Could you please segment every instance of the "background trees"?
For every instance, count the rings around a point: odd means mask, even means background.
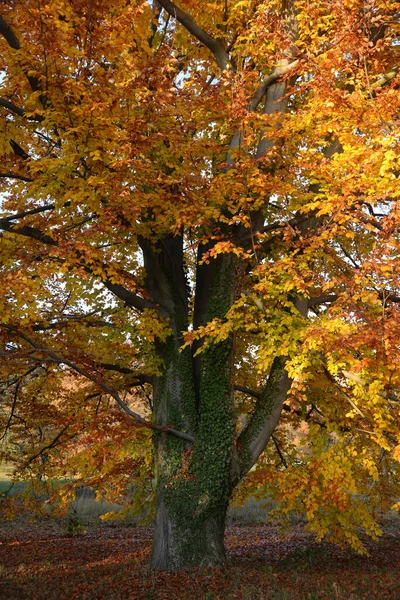
[[[358,547],[357,525],[376,535],[375,513],[394,504],[398,463],[399,318],[398,103],[398,16],[395,2],[168,2],[13,2],[3,9],[1,20],[2,115],[1,318],[3,402],[2,417],[8,445],[7,457],[15,459],[21,476],[66,473],[94,482],[102,492],[120,494],[136,472],[138,489],[148,490],[149,457],[145,449],[153,432],[157,511],[153,566],[168,568],[223,560],[223,528],[227,504],[236,486],[265,453],[241,490],[270,486],[285,512],[301,506],[318,534],[343,537]],[[305,440],[300,449],[293,446],[292,431],[302,421]],[[65,374],[75,382],[65,389]]]

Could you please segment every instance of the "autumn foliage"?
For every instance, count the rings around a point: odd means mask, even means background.
[[[389,0],[285,0],[147,1],[139,0],[14,0],[2,6],[0,20],[0,151],[2,159],[0,178],[0,357],[2,450],[5,461],[15,463],[15,477],[30,481],[24,502],[40,512],[45,491],[52,511],[66,506],[80,483],[90,483],[100,495],[125,502],[126,512],[157,514],[152,565],[170,569],[202,562],[217,522],[222,526],[210,564],[223,560],[223,520],[229,500],[269,494],[279,502],[277,513],[304,512],[316,535],[348,542],[362,552],[359,527],[374,537],[379,536],[378,516],[399,506],[400,313],[399,106],[399,3]],[[163,563],[160,557],[167,529],[170,547],[180,548]],[[204,532],[204,548],[189,548],[188,539]],[[6,499],[2,509],[11,517],[22,505]]]

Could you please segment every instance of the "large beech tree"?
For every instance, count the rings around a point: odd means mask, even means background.
[[[274,493],[283,513],[302,508],[318,535],[346,539],[360,549],[357,526],[376,536],[378,510],[389,510],[398,494],[400,353],[399,126],[399,4],[390,0],[176,0],[12,0],[2,4],[0,20],[1,211],[0,328],[1,423],[5,458],[16,463],[16,476],[33,481],[31,491],[69,473],[75,482],[88,481],[106,495],[124,494],[131,509],[154,489],[156,514],[151,566],[166,569],[223,562],[225,514],[232,495]],[[52,495],[68,499],[69,487],[55,487]],[[128,499],[126,488],[133,480],[138,500]]]

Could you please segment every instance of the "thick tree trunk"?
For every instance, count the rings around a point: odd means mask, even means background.
[[[221,564],[224,560],[224,539],[225,518],[231,490],[231,462],[234,431],[233,410],[226,400],[230,385],[226,370],[226,359],[230,352],[229,343],[220,344],[207,351],[219,372],[218,379],[214,370],[202,379],[202,394],[204,401],[196,423],[185,414],[194,404],[193,373],[183,367],[191,361],[191,350],[171,356],[171,350],[174,345],[171,339],[169,343],[169,366],[154,388],[157,422],[167,421],[195,436],[195,444],[189,443],[165,433],[155,433],[154,459],[157,501],[156,521],[150,565],[155,569],[175,570],[199,564],[210,565]]]
[[[154,459],[157,501],[156,522],[150,566],[157,569],[174,570],[201,564],[210,565],[221,564],[224,560],[224,539],[225,518],[232,487],[232,462],[235,426],[231,392],[232,388],[231,369],[232,341],[228,340],[207,349],[202,358],[203,373],[200,386],[201,406],[196,418],[190,410],[194,405],[193,372],[185,367],[192,365],[190,350],[179,353],[177,345],[171,339],[168,344],[168,367],[154,389],[157,422],[169,422],[195,436],[195,444],[190,443],[165,433],[155,433]],[[173,347],[177,351],[172,354]]]
[[[163,570],[172,571],[196,565],[213,566],[224,563],[225,559],[224,537],[225,521],[227,506],[209,512],[201,509],[196,513],[187,510],[188,497],[184,491],[181,496],[175,494],[176,506],[168,506],[163,499],[158,503],[151,559],[151,567]],[[189,501],[190,505],[194,504]]]
[[[233,382],[235,336],[231,331],[222,341],[209,343],[196,358],[189,348],[182,350],[182,333],[189,327],[189,307],[186,295],[185,275],[182,257],[183,241],[171,236],[159,243],[156,250],[143,240],[144,257],[149,273],[147,281],[149,295],[158,303],[160,315],[170,324],[171,334],[165,341],[158,343],[157,351],[163,365],[162,374],[155,378],[153,389],[154,420],[158,425],[169,426],[190,434],[194,441],[189,442],[165,432],[154,433],[154,458],[156,493],[156,522],[150,566],[157,569],[176,570],[200,564],[209,565],[221,564],[224,560],[224,533],[226,513],[232,491],[261,453],[276,425],[290,383],[284,370],[284,359],[275,359],[265,390],[256,404],[251,420],[239,440],[236,440]],[[196,329],[216,319],[223,321],[241,290],[243,267],[233,254],[225,254],[198,266],[193,323]],[[199,249],[199,264],[203,254],[209,247]],[[196,348],[201,350],[201,341]]]
[[[220,565],[225,559],[224,540],[225,517],[232,489],[232,478],[235,437],[235,415],[233,407],[233,387],[232,383],[234,344],[233,336],[216,344],[212,344],[202,352],[200,365],[194,366],[190,349],[179,352],[181,340],[175,334],[158,350],[165,366],[162,377],[157,378],[153,392],[156,422],[162,424],[172,424],[177,428],[190,433],[196,439],[193,444],[165,433],[156,433],[154,458],[157,502],[156,523],[150,564],[153,568],[175,570],[195,565]],[[231,257],[222,257],[213,264],[207,307],[204,314],[204,323],[215,317],[223,318],[232,303],[235,272],[235,259]],[[196,393],[194,383],[198,378]]]

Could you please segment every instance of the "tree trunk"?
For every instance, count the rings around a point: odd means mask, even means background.
[[[186,368],[191,360],[190,350],[179,353],[177,345],[170,339],[168,343],[168,366],[154,388],[157,423],[166,421],[195,435],[196,442],[192,444],[166,433],[155,433],[154,458],[157,502],[155,530],[150,564],[155,569],[174,570],[200,564],[209,565],[221,564],[224,560],[224,539],[225,518],[231,490],[231,464],[234,424],[232,407],[225,401],[231,383],[226,377],[226,356],[230,353],[229,342],[216,345],[205,352],[208,360],[203,360],[203,366],[212,361],[219,372],[217,380],[214,368],[203,377],[201,390],[204,401],[196,424],[186,415],[194,401],[193,372]],[[175,347],[175,355],[171,352]]]
[[[225,558],[224,541],[225,517],[232,489],[233,458],[235,454],[235,415],[233,407],[233,388],[232,381],[234,346],[234,339],[232,335],[224,341],[212,344],[201,353],[200,369],[194,367],[190,348],[179,353],[180,339],[172,335],[159,352],[165,366],[162,376],[157,379],[153,392],[156,422],[163,424],[172,424],[177,428],[190,432],[195,437],[195,443],[190,443],[166,433],[155,433],[154,458],[157,497],[156,522],[150,566],[154,568],[169,570],[175,570],[195,565],[214,565],[223,563]],[[235,259],[231,257],[222,257],[213,264],[205,322],[215,317],[223,318],[232,303],[232,282],[235,275]],[[196,393],[194,383],[195,377],[199,378]]]
[[[237,441],[233,391],[233,380],[235,345],[235,335],[231,331],[218,343],[211,341],[196,358],[189,347],[181,351],[182,332],[188,329],[189,315],[182,255],[183,242],[175,237],[170,237],[159,244],[157,251],[143,241],[144,257],[150,273],[147,278],[149,295],[159,304],[160,316],[169,321],[171,335],[163,342],[158,342],[157,353],[163,364],[162,374],[155,378],[153,389],[154,421],[160,425],[173,427],[192,436],[195,441],[189,442],[166,432],[154,433],[154,457],[156,496],[156,522],[150,566],[157,569],[176,570],[195,565],[215,565],[224,562],[224,538],[225,518],[232,491],[261,453],[276,425],[290,383],[284,369],[284,359],[279,358],[275,360],[264,391],[256,405],[250,422]],[[223,320],[240,292],[244,268],[233,254],[220,255],[209,262],[201,264],[202,255],[209,247],[199,249],[193,324],[196,329],[216,319],[215,328]],[[200,341],[195,349],[202,349]]]
[[[227,506],[211,511],[203,511],[200,506],[198,513],[187,510],[188,498],[186,492],[182,491],[182,495],[174,494],[175,506],[169,506],[163,499],[158,503],[152,552],[150,564],[152,568],[170,571],[176,570],[196,565],[213,566],[224,563],[225,559],[224,537],[225,521]]]

